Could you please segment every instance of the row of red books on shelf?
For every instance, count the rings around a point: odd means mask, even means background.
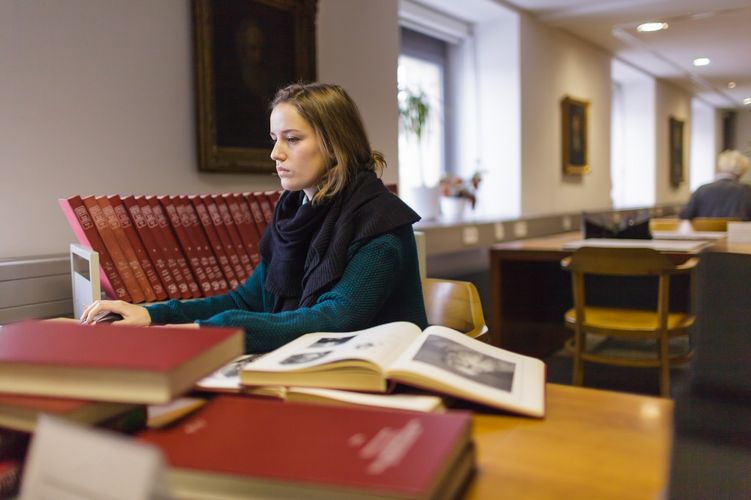
[[[102,288],[109,297],[134,303],[213,296],[235,288],[249,276],[260,261],[259,245],[261,236],[273,217],[273,211],[281,193],[277,191],[221,194],[144,196],[74,196],[58,200],[80,244],[99,253]]]

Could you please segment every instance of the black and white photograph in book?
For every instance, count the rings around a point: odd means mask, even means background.
[[[479,352],[447,339],[430,334],[413,358],[413,360],[423,362],[448,371],[476,382],[509,392],[512,388],[515,369],[515,363],[497,359]]]
[[[354,336],[342,337],[325,337],[318,340],[310,346],[315,348],[324,347],[335,346],[343,344],[356,337]]]
[[[281,365],[288,365],[299,364],[308,362],[318,360],[333,352],[329,350],[330,351],[313,351],[296,354],[288,357],[280,362]]]

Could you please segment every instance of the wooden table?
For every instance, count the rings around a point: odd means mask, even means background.
[[[477,474],[466,492],[466,499],[565,499],[569,498],[654,499],[665,493],[668,480],[672,430],[673,402],[667,399],[552,384],[547,385],[547,417],[541,420],[513,416],[477,415],[473,417],[474,437],[477,448]]]
[[[581,232],[575,231],[539,238],[534,238],[497,244],[490,247],[490,286],[489,295],[490,323],[489,342],[493,345],[531,356],[543,357],[560,348],[569,334],[563,324],[563,313],[572,306],[570,275],[560,268],[560,260],[573,252],[564,248],[565,243],[582,239]],[[686,276],[674,278],[675,284],[671,289],[675,292],[671,298],[671,308],[678,310],[687,310],[689,301],[689,280]],[[684,261],[691,253],[664,252],[677,262]],[[627,305],[639,307],[649,307],[650,297],[645,294],[641,299],[643,303]],[[610,293],[604,280],[598,284],[598,294]],[[639,284],[632,282],[628,285],[641,292],[644,288],[644,280]],[[656,293],[656,289],[648,291]]]

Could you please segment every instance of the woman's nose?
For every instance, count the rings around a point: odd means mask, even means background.
[[[281,161],[283,158],[283,156],[279,142],[275,142],[271,152],[270,158],[275,161]]]

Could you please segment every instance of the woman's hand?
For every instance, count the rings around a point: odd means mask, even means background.
[[[86,307],[80,319],[82,324],[93,324],[97,322],[97,318],[108,313],[116,313],[122,316],[121,320],[112,322],[118,325],[143,326],[147,326],[151,324],[151,318],[148,312],[144,307],[122,301],[98,300]]]

